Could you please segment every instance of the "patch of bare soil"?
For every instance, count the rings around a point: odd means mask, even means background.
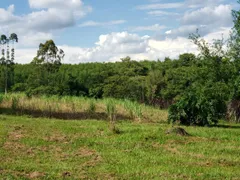
[[[16,171],[8,170],[0,169],[0,174],[2,175],[6,174],[10,174],[17,179],[23,178],[26,179],[24,178],[31,179],[36,179],[43,178],[45,175],[46,174],[41,172],[35,171],[36,172],[27,173],[23,171]]]
[[[202,162],[198,162],[200,161],[196,162],[187,163],[191,165],[191,166],[194,165],[204,167],[209,167],[213,166],[213,163],[208,161]]]
[[[77,156],[84,157],[86,157],[96,155],[96,151],[94,150],[88,149],[90,148],[83,147],[82,148],[81,147],[75,155]]]
[[[40,172],[36,171],[34,172],[30,172],[32,173],[27,174],[27,178],[28,177],[31,179],[36,179],[41,178],[45,176],[45,173]]]
[[[165,149],[170,152],[174,154],[182,154],[177,148],[176,146],[168,145],[163,145],[164,149]]]
[[[85,163],[82,164],[83,167],[92,167],[96,166],[100,161],[101,163],[102,157],[99,155],[95,155],[95,156],[90,159],[90,160],[85,162]]]
[[[15,126],[13,131],[8,134],[8,139],[12,141],[17,141],[24,137],[25,135],[24,134],[24,130],[22,128],[25,126]]]
[[[23,126],[15,126],[13,131],[9,133],[8,132],[7,138],[4,144],[3,143],[3,148],[6,150],[16,153],[19,153],[26,152],[27,148],[27,147],[19,142],[19,140],[24,137],[25,137],[25,133],[23,129],[22,130]]]
[[[22,151],[26,150],[26,146],[23,145],[23,144],[16,142],[14,142],[8,141],[4,143],[3,147],[4,149],[17,152],[18,151]]]
[[[71,139],[64,135],[58,134],[60,133],[56,133],[52,135],[44,138],[45,141],[52,142],[62,143],[66,144],[70,143]]]
[[[86,167],[91,167],[95,166],[100,162],[102,161],[102,157],[94,150],[90,149],[86,147],[83,147],[79,149],[75,154],[75,156],[81,157],[84,158],[88,157],[89,158],[90,156],[90,160],[89,160],[85,162],[81,165],[83,168]]]
[[[70,177],[71,175],[71,173],[67,171],[62,173],[62,177],[67,178],[65,177]]]
[[[115,175],[110,173],[106,173],[102,174],[99,174],[99,179],[101,179],[114,180],[118,178],[115,178]],[[126,177],[127,180],[129,177]]]
[[[219,160],[218,163],[220,166],[225,167],[231,167],[238,166],[240,163],[236,161],[231,161],[223,159],[221,160]]]

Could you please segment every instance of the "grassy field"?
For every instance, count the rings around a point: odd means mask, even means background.
[[[70,120],[66,121],[60,120],[14,116],[0,115],[0,179],[218,179],[240,179],[240,125],[235,125],[210,128],[194,127],[183,127],[191,136],[168,135],[164,133],[170,126],[163,123],[142,123],[129,121],[118,121],[117,126],[121,134],[115,134],[110,131],[108,122],[99,120],[90,120],[78,121]]]

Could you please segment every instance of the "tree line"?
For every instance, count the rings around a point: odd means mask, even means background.
[[[215,124],[221,119],[233,119],[238,122],[240,121],[240,51],[239,47],[240,37],[240,11],[233,11],[233,18],[234,26],[227,44],[227,50],[224,50],[224,39],[216,40],[210,45],[197,33],[189,35],[190,40],[198,46],[200,54],[197,56],[190,53],[181,54],[178,59],[171,59],[167,57],[162,61],[157,61],[145,60],[139,62],[131,59],[130,57],[122,58],[121,62],[109,63],[88,63],[75,65],[67,64],[61,64],[61,61],[64,57],[64,51],[58,48],[52,40],[40,45],[36,56],[30,64],[15,64],[10,72],[8,69],[14,58],[11,59],[2,55],[0,70],[1,74],[0,85],[0,91],[5,91],[9,89],[13,92],[24,92],[30,97],[34,95],[83,96],[95,98],[101,98],[110,97],[120,99],[128,99],[136,101],[161,108],[169,108],[169,122],[178,122],[188,125],[208,125]],[[17,38],[12,38],[13,41],[17,42]],[[11,63],[6,62],[10,59]]]

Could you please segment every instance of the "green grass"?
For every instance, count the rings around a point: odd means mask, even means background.
[[[126,121],[119,121],[116,126],[121,130],[121,134],[114,134],[110,131],[108,122],[96,120],[74,121],[72,120],[66,121],[50,119],[36,119],[25,117],[21,117],[1,115],[0,120],[0,179],[106,179],[240,179],[240,125],[232,125],[228,128],[221,128],[183,127],[191,136],[166,135],[165,132],[170,126],[162,123],[141,123]]]

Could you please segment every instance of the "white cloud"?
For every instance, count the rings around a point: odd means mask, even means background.
[[[222,4],[223,0],[186,0],[181,3],[161,3],[161,0],[151,0],[152,4],[142,5],[135,7],[140,10],[145,10],[149,17],[157,18],[166,15],[170,22],[174,16],[178,15],[180,26],[168,29],[163,25],[158,24],[159,20],[156,24],[149,26],[144,26],[139,23],[136,27],[128,28],[129,32],[116,32],[100,35],[94,46],[88,48],[76,47],[69,45],[59,45],[65,52],[66,56],[63,62],[68,63],[93,62],[100,62],[119,61],[121,57],[129,56],[137,60],[150,59],[152,60],[163,59],[167,56],[173,58],[177,58],[179,54],[187,52],[193,52],[197,53],[197,47],[190,42],[188,35],[195,32],[197,28],[207,41],[211,42],[212,39],[221,38],[222,34],[226,38],[232,25],[231,12],[231,6]],[[0,14],[1,32],[6,32],[13,31],[19,35],[20,40],[16,50],[16,61],[22,63],[26,63],[31,61],[36,56],[38,44],[48,39],[54,39],[53,33],[60,29],[74,26],[79,19],[88,13],[92,11],[92,7],[87,6],[80,0],[29,0],[29,4],[33,12],[23,15],[16,15],[14,12],[14,4],[5,9],[0,8]],[[121,20],[99,22],[95,21],[86,21],[79,25],[81,27],[111,26],[112,25],[122,24],[127,21]],[[141,36],[132,32],[141,32],[144,31],[154,31],[150,33],[162,32],[158,38],[156,34],[151,37],[147,35]],[[164,29],[165,33],[162,33]],[[177,9],[173,12],[171,11]]]
[[[161,30],[166,29],[166,26],[161,25],[157,24],[155,24],[151,26],[140,26],[132,28],[131,27],[131,31],[135,32],[142,31],[163,31]]]
[[[14,5],[10,5],[6,10],[2,8],[0,8],[0,21],[1,25],[11,24],[19,20],[19,17],[18,17],[13,14],[14,10]]]
[[[61,13],[56,9],[47,9],[49,10],[44,10],[31,13],[24,17],[23,17],[22,21],[27,23],[26,26],[30,29],[38,31],[47,31],[56,29],[60,29],[72,26],[75,24],[75,20],[72,13],[67,10],[67,11],[62,10]]]
[[[209,7],[205,7],[194,11],[185,13],[184,18],[183,16],[182,23],[185,24],[200,24],[204,25],[215,24],[219,26],[227,26],[232,25],[232,18],[231,13],[232,7],[229,5],[218,5],[220,6],[216,6],[213,8]]]
[[[23,64],[30,63],[36,55],[37,53],[37,48],[25,48],[27,49],[21,48],[17,48],[15,52],[16,56],[15,58],[15,62],[18,63]]]
[[[158,10],[154,10],[156,11],[152,11],[148,12],[149,15],[156,16],[174,16],[179,15],[179,13],[175,13],[166,11]]]
[[[59,11],[59,15],[60,14],[67,11],[72,12],[72,14],[76,17],[81,17],[92,11],[92,8],[89,6],[85,6],[83,2],[80,0],[29,0],[30,7],[32,8],[41,9],[46,9],[44,8],[50,9],[54,9]]]
[[[126,23],[126,20],[114,20],[116,21],[103,22],[89,21],[83,23],[78,26],[80,27],[89,27],[102,26],[106,26],[117,25]]]
[[[16,47],[19,48],[34,47],[38,46],[41,43],[46,40],[53,39],[53,35],[50,33],[35,32],[33,33],[34,32],[29,32],[29,33],[20,37],[21,39],[17,45],[16,43]]]
[[[142,60],[146,59],[151,60],[155,60],[159,59],[163,60],[165,57],[176,58],[183,53],[198,53],[197,47],[187,38],[182,37],[170,38],[166,38],[162,40],[158,40],[147,36],[140,36],[136,34],[132,34],[127,32],[116,32],[99,36],[99,40],[96,42],[94,47],[88,48],[74,47],[66,45],[57,46],[62,49],[63,49],[66,55],[64,59],[63,63],[69,63],[74,64],[90,62],[111,62],[120,61],[120,57],[121,58],[128,56],[135,60]],[[17,49],[16,55],[17,53],[16,61],[20,63],[26,63],[30,62],[36,55],[37,49],[31,48],[33,49]],[[211,43],[213,39],[221,39],[223,36],[226,40],[229,36],[230,28],[222,28],[217,31],[209,34],[203,37],[207,41]]]
[[[204,36],[210,33],[221,31],[222,28],[229,28],[233,26],[231,12],[232,7],[229,5],[217,5],[219,6],[211,7],[205,7],[190,11],[189,12],[185,12],[183,16],[180,20],[180,26],[174,29],[172,29],[168,30],[165,34],[169,37],[173,38],[180,37],[188,37],[190,33],[195,33],[198,28],[200,35]]]
[[[186,0],[185,3],[188,8],[192,8],[207,7],[205,6],[209,7],[212,7],[220,4],[224,2],[224,0]]]
[[[142,10],[146,10],[161,9],[172,9],[179,8],[183,6],[183,3],[159,3],[155,4],[152,4],[140,5],[136,7],[137,9]]]
[[[30,7],[33,8],[39,8],[37,9],[46,8],[56,8],[54,7],[61,8],[70,8],[81,7],[83,4],[81,0],[67,0],[69,1],[63,0],[43,0],[39,1],[33,0],[29,0]]]
[[[152,60],[163,59],[168,56],[173,58],[177,58],[179,54],[186,52],[196,52],[196,48],[188,39],[184,38],[168,39],[168,38],[161,41],[156,40],[152,39],[148,36],[140,36],[136,34],[132,34],[127,32],[119,32],[100,36],[99,40],[94,48],[78,49],[79,53],[74,57],[73,55],[71,62],[73,62],[73,58],[77,62],[106,62],[119,61],[121,57],[129,56],[133,59],[138,60],[150,59]]]
[[[90,12],[92,8],[88,6],[85,6],[81,0],[67,0],[69,1],[61,0],[43,0],[39,1],[33,0],[29,0],[29,5],[34,11],[30,13],[21,15],[15,15],[14,9],[15,11],[14,5],[10,5],[7,9],[0,8],[0,18],[1,28],[0,26],[1,33],[7,34],[14,33],[18,34],[20,40],[19,43],[19,47],[25,48],[28,47],[35,47],[39,45],[39,43],[47,40],[50,38],[54,38],[53,31],[60,30],[65,28],[74,26],[79,18]]]

